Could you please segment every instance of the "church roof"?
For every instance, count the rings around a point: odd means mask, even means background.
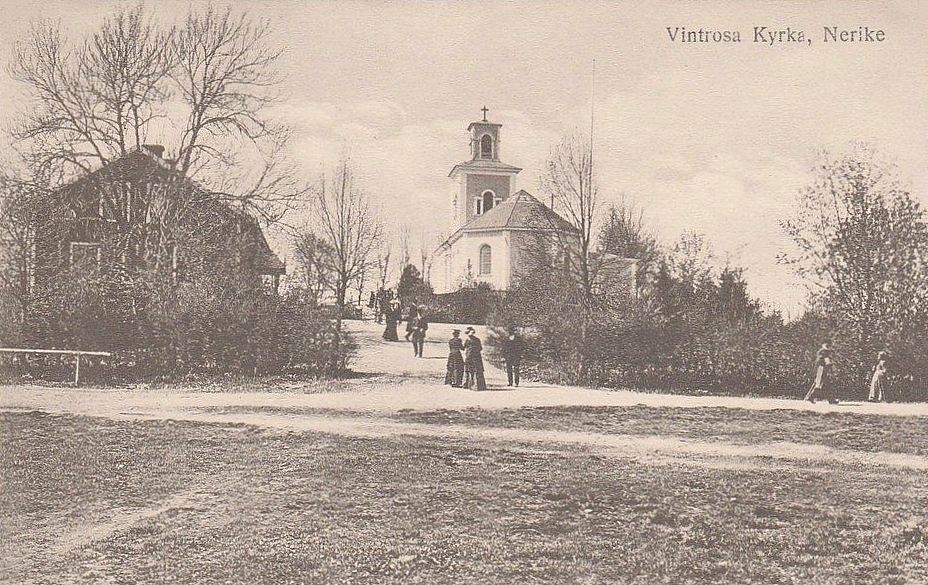
[[[521,171],[521,168],[497,161],[482,159],[477,159],[460,163],[454,166],[448,176],[452,177],[460,170],[491,171],[498,171],[515,174]]]
[[[484,214],[476,216],[450,236],[445,244],[450,244],[458,239],[465,233],[471,232],[505,230],[553,230],[565,232],[574,232],[576,228],[552,210],[526,191],[520,190],[504,201],[500,203]]]

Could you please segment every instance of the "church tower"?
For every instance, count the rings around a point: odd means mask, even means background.
[[[475,217],[483,214],[507,199],[515,190],[515,177],[522,169],[500,162],[500,134],[501,124],[488,121],[486,116],[488,109],[483,107],[483,120],[471,122],[467,128],[470,135],[470,150],[471,160],[455,165],[448,176],[457,182],[452,199],[452,230],[458,229]]]

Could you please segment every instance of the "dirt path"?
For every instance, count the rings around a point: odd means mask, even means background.
[[[445,342],[452,326],[437,324],[432,327],[424,358],[414,358],[410,344],[383,342],[379,327],[371,323],[353,322],[349,324],[361,347],[354,367],[370,376],[343,384],[339,391],[315,393],[287,392],[244,392],[234,393],[175,390],[109,390],[31,387],[0,387],[0,410],[11,411],[33,410],[119,419],[173,419],[228,424],[247,424],[263,427],[370,437],[410,435],[453,439],[501,441],[553,446],[560,444],[582,445],[611,456],[659,461],[685,462],[716,466],[757,466],[759,461],[829,461],[855,465],[878,465],[920,470],[928,469],[928,459],[917,456],[837,450],[817,445],[786,443],[745,445],[664,437],[421,424],[393,421],[382,417],[404,409],[425,410],[479,408],[489,409],[568,405],[611,406],[644,405],[657,408],[728,407],[760,410],[783,409],[867,413],[900,416],[928,416],[928,405],[876,404],[812,405],[801,401],[752,398],[672,396],[621,391],[605,391],[531,383],[517,389],[505,388],[505,374],[487,363],[488,392],[475,392],[443,386]],[[330,409],[370,414],[366,419],[355,416],[303,416],[248,411],[268,408],[294,410]]]

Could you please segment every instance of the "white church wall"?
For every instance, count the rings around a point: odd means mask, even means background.
[[[503,232],[479,232],[464,234],[452,247],[450,256],[451,278],[447,292],[455,291],[467,282],[468,272],[476,282],[488,282],[495,290],[507,290],[511,274],[508,233]],[[480,248],[484,245],[489,245],[491,250],[491,270],[489,274],[480,274]]]

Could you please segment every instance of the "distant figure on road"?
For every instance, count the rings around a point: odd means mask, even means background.
[[[416,323],[418,318],[418,310],[416,305],[410,305],[409,312],[407,318],[405,339],[409,341],[412,334],[416,327]]]
[[[398,301],[395,301],[389,305],[385,312],[386,327],[382,337],[388,341],[398,341],[397,325],[401,317],[400,307]]]
[[[378,299],[378,295],[376,291],[371,291],[369,300],[368,304],[368,308],[372,310],[374,314],[375,322],[380,325],[381,321],[381,315],[379,307]]]
[[[815,365],[815,379],[805,399],[813,403],[817,394],[827,399],[830,404],[836,404],[838,401],[836,397],[834,383],[834,354],[832,349],[830,340],[826,340],[818,351],[816,356]]]
[[[452,332],[452,338],[448,341],[449,349],[449,353],[446,372],[445,384],[457,388],[462,387],[463,381],[465,364],[462,352],[464,349],[464,344],[460,337],[460,330],[455,328]]]
[[[507,386],[514,386],[518,387],[520,382],[520,367],[521,361],[525,348],[525,344],[522,338],[513,330],[509,334],[502,342],[502,349],[503,357],[506,363],[508,382]]]
[[[487,389],[484,374],[484,367],[482,357],[482,342],[476,335],[475,331],[472,327],[468,327],[466,331],[468,338],[464,345],[465,354],[464,358],[465,364],[465,374],[466,378],[465,387],[472,390],[475,384],[477,390],[482,391]]]
[[[887,361],[888,355],[886,351],[880,351],[878,355],[878,359],[872,376],[868,401],[873,402],[881,402],[886,401],[885,380],[887,372]]]
[[[428,322],[425,308],[420,308],[418,316],[416,320],[416,325],[412,332],[412,340],[414,351],[414,355],[417,357],[423,357],[424,340],[426,336],[426,332],[428,328]]]

